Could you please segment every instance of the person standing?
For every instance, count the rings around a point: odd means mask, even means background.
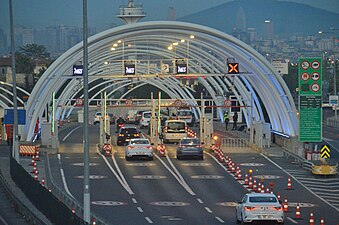
[[[228,129],[229,117],[228,113],[226,110],[224,113],[224,120],[226,131]]]
[[[232,130],[237,130],[237,127],[238,115],[236,111],[233,116],[233,126]]]

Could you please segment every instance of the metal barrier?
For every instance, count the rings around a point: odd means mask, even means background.
[[[249,139],[247,138],[222,138],[221,141],[221,147],[225,147],[240,148],[249,147]]]
[[[334,117],[330,117],[326,119],[326,125],[334,127],[337,127],[338,129],[339,125],[339,119],[334,119],[336,118]],[[339,118],[339,116],[337,117]]]
[[[74,210],[74,212],[78,217],[83,218],[84,216],[84,210],[82,204],[72,197],[70,196],[66,193],[60,188],[55,183],[52,177],[51,172],[48,153],[46,155],[45,160],[46,184],[48,188],[54,196],[55,196],[66,205],[69,209]],[[111,223],[109,223],[98,216],[91,212],[91,222],[94,218],[95,220],[97,225],[108,225]]]

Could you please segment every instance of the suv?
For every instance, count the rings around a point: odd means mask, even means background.
[[[137,129],[136,127],[130,126],[124,126],[126,127],[121,127],[119,130],[117,140],[117,144],[118,146],[126,144],[132,139],[140,138],[140,133]]]

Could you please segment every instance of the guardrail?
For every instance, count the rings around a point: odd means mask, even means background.
[[[339,119],[334,119],[336,118],[334,117],[330,117],[326,119],[326,125],[334,127],[337,127],[338,129],[339,125]],[[337,117],[339,118],[339,116]]]
[[[84,214],[84,210],[82,204],[72,197],[70,196],[66,193],[57,185],[55,183],[53,179],[50,167],[49,158],[48,154],[46,154],[45,160],[46,184],[48,188],[51,192],[54,195],[66,205],[69,209],[74,210],[74,213],[81,218],[83,218]],[[108,225],[111,224],[101,218],[95,214],[91,212],[91,221],[95,220],[96,224],[99,225]]]
[[[241,148],[248,147],[250,146],[248,138],[222,138],[221,141],[221,146],[224,147]]]
[[[9,199],[13,205],[15,210],[30,224],[40,225],[44,225],[48,222],[42,220],[39,215],[38,215],[30,208],[19,198],[18,199],[17,195],[11,186],[4,177],[0,169],[0,186],[2,186],[5,191],[6,192]]]

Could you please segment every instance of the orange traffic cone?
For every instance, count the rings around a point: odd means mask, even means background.
[[[299,203],[297,203],[296,210],[295,219],[301,219],[301,216]]]
[[[309,225],[314,225],[314,216],[312,210],[310,213]]]
[[[33,155],[31,159],[31,166],[34,166],[35,160],[35,156]]]
[[[72,213],[75,214],[75,210],[76,209],[72,208]]]
[[[291,190],[292,188],[291,179],[292,178],[288,177],[287,190]]]
[[[261,193],[265,193],[265,190],[264,183],[262,183],[261,188]]]
[[[253,191],[256,192],[257,192],[257,182],[255,178],[253,181]]]
[[[321,218],[320,223],[320,225],[325,225],[324,222],[324,220],[325,219]]]
[[[277,194],[278,201],[282,200],[281,199],[280,193]]]
[[[283,209],[284,207],[284,212],[288,212],[288,203],[287,198],[284,198]]]
[[[249,180],[248,179],[248,174],[245,174],[244,184],[247,185],[248,185]]]
[[[41,183],[41,184],[44,188],[45,184],[45,180],[43,176]]]
[[[260,193],[261,193],[261,183],[259,181],[258,185],[258,189],[257,192]]]
[[[252,189],[253,188],[252,177],[250,175],[249,181],[248,188]]]
[[[96,225],[96,220],[97,219],[93,218],[92,223],[92,225]]]

